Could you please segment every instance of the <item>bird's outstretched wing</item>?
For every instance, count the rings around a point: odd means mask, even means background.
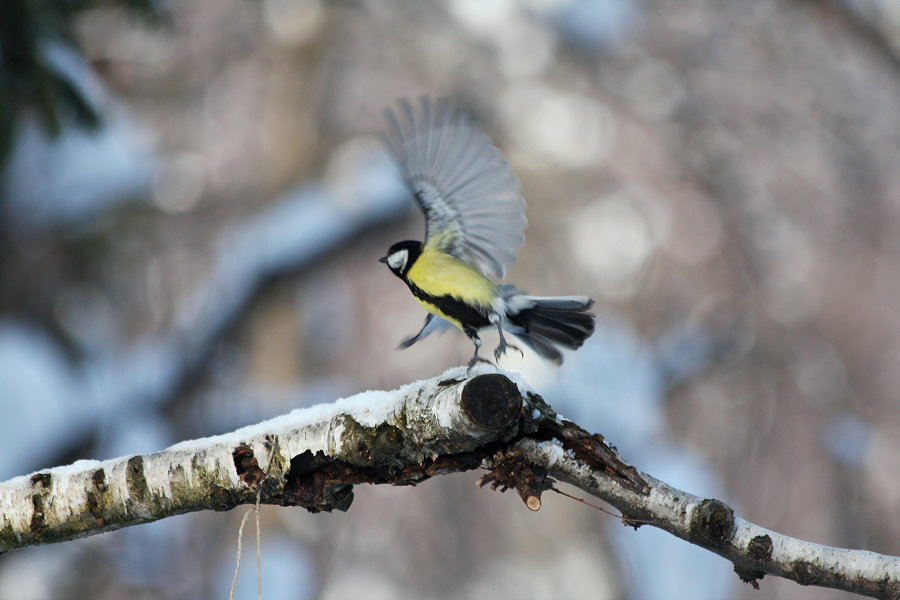
[[[420,97],[417,107],[408,99],[400,99],[398,110],[386,109],[384,113],[389,129],[382,137],[426,217],[426,246],[448,253],[472,265],[485,275],[497,281],[502,280],[507,270],[515,261],[518,250],[524,245],[525,203],[518,191],[518,180],[489,138],[467,116],[444,99],[435,101],[427,97]]]

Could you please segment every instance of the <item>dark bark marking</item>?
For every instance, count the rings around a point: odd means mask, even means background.
[[[108,486],[106,480],[105,470],[101,468],[97,470],[93,473],[91,479],[93,488],[87,491],[87,511],[95,518],[96,526],[101,528],[105,523],[105,519],[103,518],[105,503],[105,496],[108,490]]]
[[[139,503],[144,503],[148,500],[149,490],[143,471],[143,460],[142,456],[134,456],[127,461],[126,470],[126,485],[130,498]]]
[[[261,485],[266,478],[266,473],[260,468],[257,460],[251,447],[244,443],[242,443],[233,450],[232,455],[236,472],[241,481],[251,488],[256,489]]]
[[[810,562],[799,560],[792,563],[792,571],[795,576],[795,580],[802,585],[815,585],[819,583],[823,577],[823,573],[821,569]]]
[[[756,591],[760,589],[758,582],[764,578],[765,572],[753,569],[742,567],[735,565],[734,570],[742,582],[750,584]]]
[[[733,510],[721,501],[712,499],[705,499],[694,510],[691,516],[690,530],[694,537],[702,544],[709,547],[720,547],[729,542],[734,535],[735,527]]]
[[[33,510],[29,528],[31,532],[39,532],[47,528],[44,504],[45,497],[49,494],[52,486],[52,476],[48,473],[38,473],[31,476],[30,480],[34,491],[32,495],[32,506]]]
[[[765,561],[771,558],[773,548],[773,544],[770,536],[766,535],[753,537],[748,545],[747,550],[751,557],[757,560]]]

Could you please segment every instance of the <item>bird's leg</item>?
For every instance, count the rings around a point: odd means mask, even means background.
[[[512,344],[507,343],[502,328],[501,321],[497,319],[496,325],[499,336],[499,344],[494,352],[495,360],[499,361],[500,356],[504,354],[508,348],[512,348],[520,353],[520,355],[524,356],[523,351],[518,347]]]
[[[408,348],[417,342],[421,338],[431,322],[436,316],[428,312],[425,321],[422,327],[418,333],[401,341],[398,348]]]
[[[482,342],[474,329],[466,329],[465,332],[475,346],[475,351],[468,364],[467,375],[478,362],[482,362],[488,364],[493,364],[489,361],[480,357],[479,352],[482,345]]]

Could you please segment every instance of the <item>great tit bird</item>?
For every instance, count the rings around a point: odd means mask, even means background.
[[[594,302],[587,296],[531,297],[511,285],[499,285],[524,243],[525,203],[518,191],[518,180],[489,138],[462,112],[443,99],[435,101],[423,96],[415,107],[409,99],[400,99],[398,110],[384,110],[387,128],[381,137],[427,220],[425,241],[404,241],[394,244],[381,260],[404,282],[428,314],[420,331],[399,344],[405,349],[431,333],[454,325],[463,331],[475,345],[475,352],[468,364],[470,370],[478,361],[490,363],[478,355],[482,344],[478,331],[495,328],[500,336],[494,355],[496,360],[510,348],[522,351],[507,342],[504,333],[511,334],[544,358],[560,364],[563,357],[558,347],[578,349],[594,330],[594,315],[586,312]]]

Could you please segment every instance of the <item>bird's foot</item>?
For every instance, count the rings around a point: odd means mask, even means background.
[[[521,356],[524,356],[524,352],[517,346],[512,344],[507,343],[503,337],[501,336],[499,345],[497,347],[494,352],[495,360],[499,361],[500,357],[506,353],[508,349],[512,349],[517,351]]]
[[[467,372],[467,376],[471,374],[471,370],[479,363],[484,363],[490,365],[495,364],[490,361],[479,356],[480,355],[476,352],[471,359],[468,364]]]
[[[496,325],[499,336],[499,344],[494,352],[495,360],[499,363],[499,357],[506,353],[507,349],[511,348],[519,352],[520,356],[524,356],[523,351],[518,347],[512,344],[507,343],[500,321],[497,321]]]

